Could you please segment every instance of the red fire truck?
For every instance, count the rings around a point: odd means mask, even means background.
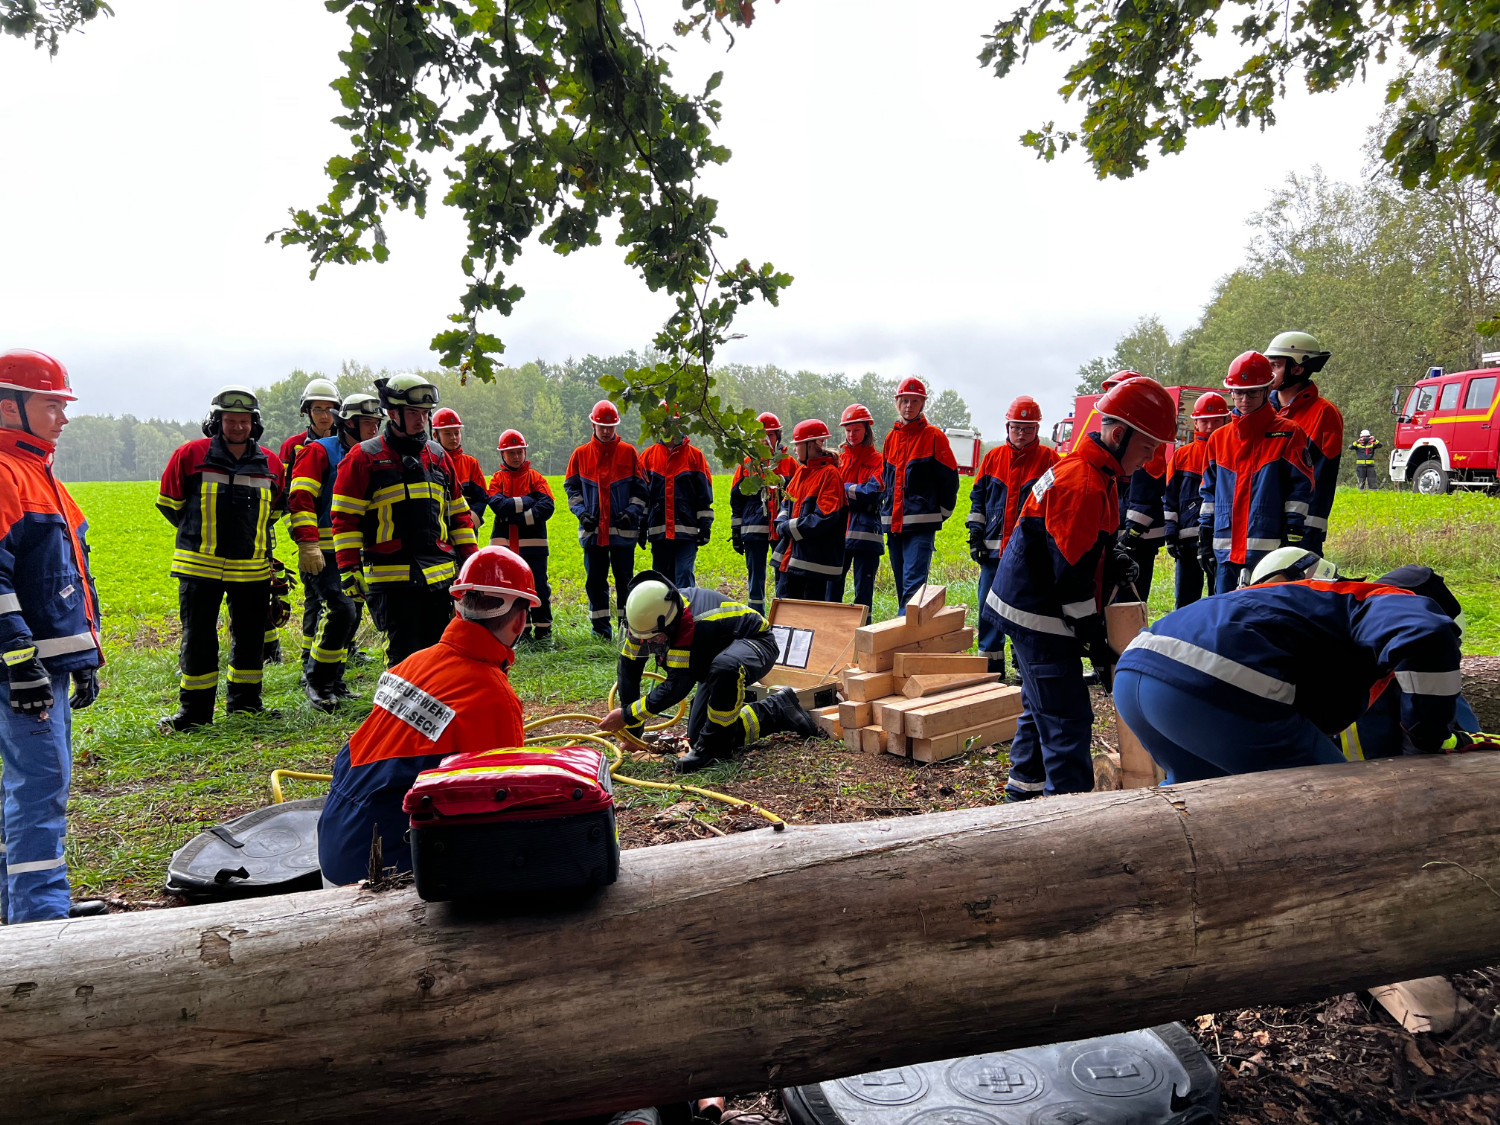
[[[1076,397],[1073,414],[1054,425],[1052,432],[1053,441],[1059,454],[1065,455],[1073,448],[1075,434],[1079,437],[1087,433],[1100,431],[1100,417],[1094,406],[1102,395],[1093,394]],[[1198,398],[1214,388],[1187,386],[1166,387],[1177,407],[1177,442],[1190,440],[1193,432],[1192,409]],[[1080,417],[1084,421],[1080,427],[1077,422]]]
[[[1495,420],[1500,371],[1500,353],[1486,353],[1482,360],[1491,366],[1451,374],[1435,366],[1416,384],[1396,386],[1391,406],[1396,422],[1389,469],[1393,483],[1411,483],[1417,493],[1441,494],[1457,488],[1491,489],[1496,487],[1500,423]]]

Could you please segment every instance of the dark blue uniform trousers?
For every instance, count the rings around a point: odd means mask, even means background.
[[[1023,709],[1010,753],[1011,767],[1006,790],[1007,800],[1020,800],[1038,796],[1093,791],[1093,770],[1091,756],[1092,706],[1083,677],[1082,648],[1074,638],[1042,633],[1011,625],[1007,629],[1021,683]]]
[[[887,533],[888,548],[896,591],[898,615],[904,616],[905,606],[912,594],[928,581],[935,542],[935,530]]]
[[[1265,770],[1345,762],[1338,744],[1303,716],[1284,707],[1267,704],[1267,716],[1259,721],[1225,709],[1209,699],[1128,668],[1115,673],[1114,695],[1117,712],[1166,774],[1165,785]]]
[[[1003,620],[988,612],[981,612],[978,630],[978,654],[991,661],[991,670],[1004,672],[1004,635]],[[979,564],[979,574],[977,597],[981,606],[985,603],[986,596],[993,587],[1000,560],[986,557]]]

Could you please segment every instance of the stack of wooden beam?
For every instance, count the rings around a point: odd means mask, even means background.
[[[975,631],[965,625],[967,606],[945,606],[945,587],[925,586],[910,600],[905,617],[861,628],[856,633],[856,664],[843,672],[843,697],[836,718],[826,714],[819,721],[853,748],[873,753],[888,752],[928,763],[956,756],[973,746],[987,746],[1012,739],[1021,707],[1019,689],[999,683],[999,674],[986,672],[987,660],[970,654]]]

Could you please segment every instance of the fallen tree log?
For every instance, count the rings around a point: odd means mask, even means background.
[[[1482,656],[1466,656],[1461,659],[1462,692],[1476,714],[1482,731],[1500,734],[1500,657]]]
[[[529,1122],[698,1095],[818,1080],[922,1060],[1090,1036],[1247,1004],[1285,1003],[1500,960],[1500,754],[1358,763],[874,822],[753,833],[627,852],[620,883],[584,907],[503,918],[421,903],[411,891],[345,890],[0,929],[0,1105],[30,1125],[46,1122],[368,1121],[391,1125],[485,1119]]]

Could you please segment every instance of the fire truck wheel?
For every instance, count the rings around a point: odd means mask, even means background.
[[[1425,462],[1419,467],[1414,478],[1414,488],[1418,493],[1426,495],[1440,495],[1449,492],[1449,475],[1437,460],[1433,459]]]

